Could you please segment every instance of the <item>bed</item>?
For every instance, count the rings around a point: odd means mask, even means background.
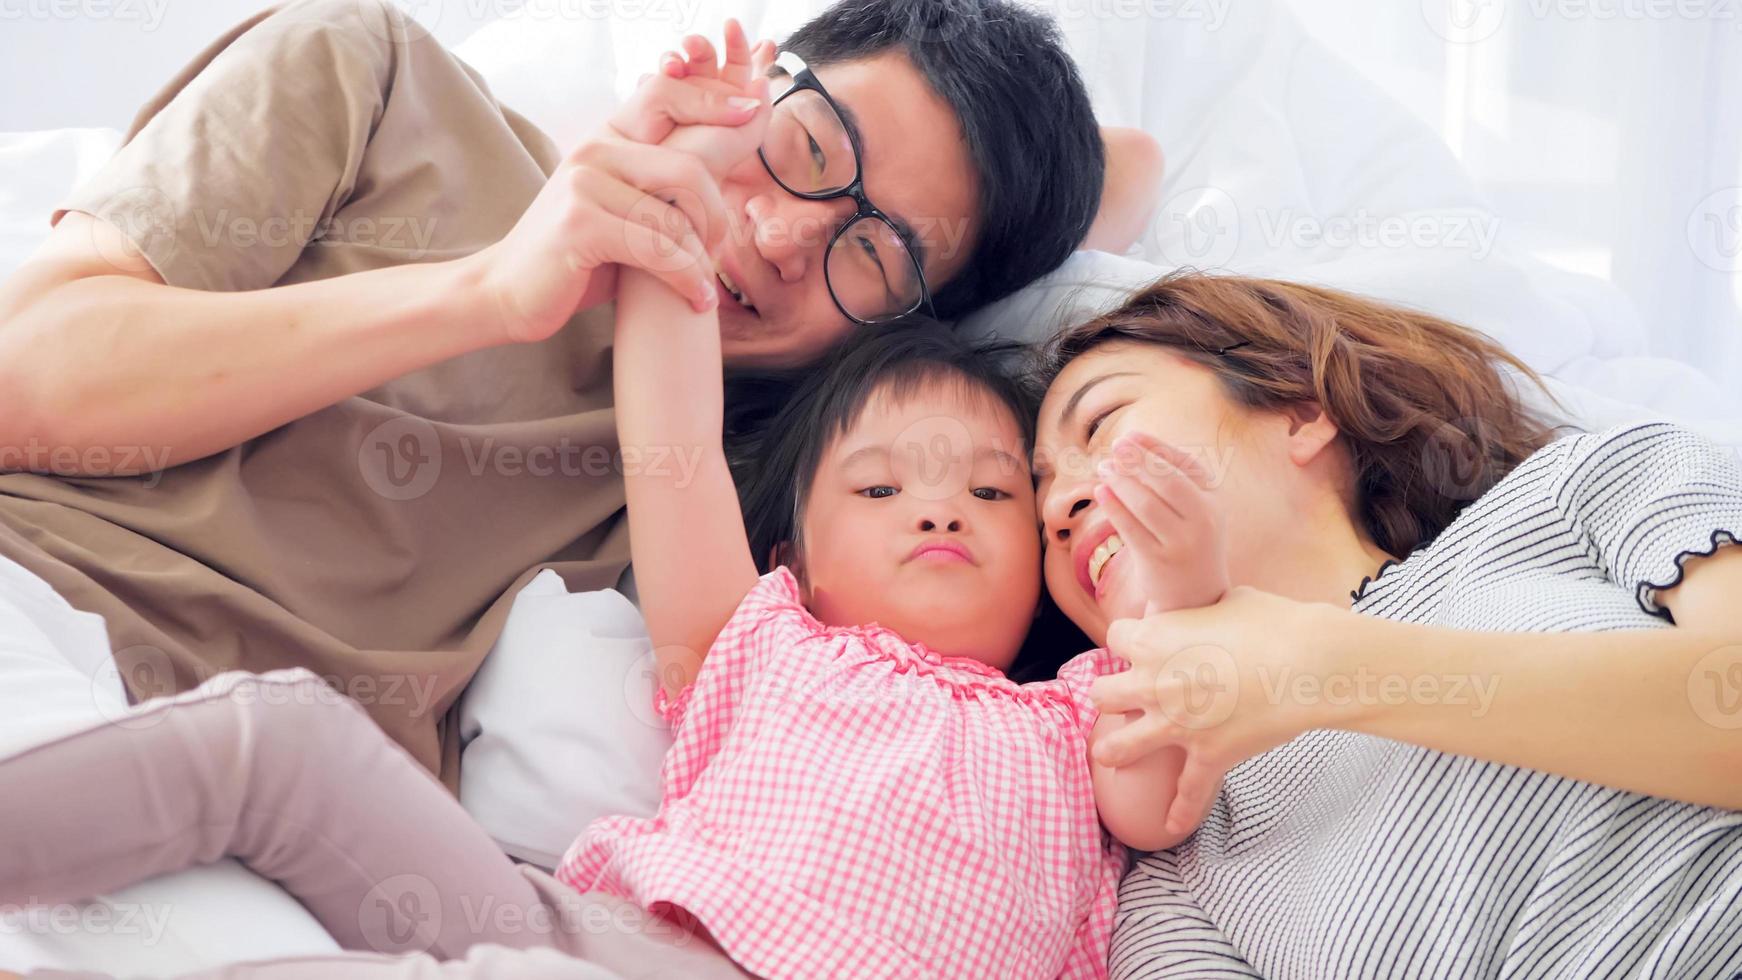
[[[1557,270],[1511,246],[1501,222],[1430,130],[1310,39],[1282,6],[1253,2],[1226,6],[1219,16],[1124,20],[1065,15],[1061,24],[1106,123],[1142,127],[1157,138],[1169,158],[1163,204],[1150,232],[1127,256],[1080,253],[1049,279],[973,318],[969,330],[1027,337],[1111,302],[1161,269],[1184,265],[1287,277],[1343,287],[1419,307],[1484,329],[1552,379],[1556,393],[1575,415],[1592,426],[1661,415],[1695,426],[1727,446],[1742,446],[1742,401],[1690,365],[1644,354],[1647,325],[1609,283]],[[649,811],[665,733],[637,704],[649,704],[645,641],[632,607],[614,594],[570,596],[553,576],[528,585],[484,671],[467,695],[464,803],[512,855],[547,865],[594,814]],[[48,965],[160,976],[245,958],[331,950],[334,944],[296,902],[232,861],[155,879],[95,901],[63,928],[20,928],[22,909],[0,909],[0,963],[15,969]],[[699,0],[692,19],[575,17],[573,5],[533,0],[512,15],[481,27],[456,50],[487,77],[497,95],[567,145],[586,134],[681,33],[739,15],[753,31],[778,36],[824,4],[819,0]],[[0,275],[11,271],[47,233],[46,216],[58,196],[97,167],[120,140],[115,131],[82,129],[0,135]],[[120,688],[101,681],[102,637],[86,628],[81,641],[93,696],[56,706],[58,725],[116,708]],[[527,690],[607,692],[596,712],[553,711],[541,718]],[[13,713],[0,713],[0,750],[31,736]],[[19,703],[28,703],[30,678],[0,678]],[[151,929],[141,910],[171,912]],[[130,909],[135,929],[117,925]]]

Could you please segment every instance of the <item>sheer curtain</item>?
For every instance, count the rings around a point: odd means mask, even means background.
[[[1611,279],[1630,299],[1649,331],[1651,352],[1692,363],[1729,386],[1742,379],[1742,0],[1285,0],[1309,32],[1435,127],[1492,203],[1505,238],[1558,266]]]

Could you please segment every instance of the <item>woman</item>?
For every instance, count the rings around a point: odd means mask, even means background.
[[[1525,407],[1501,367],[1530,371],[1479,334],[1438,319],[1314,287],[1232,277],[1177,275],[1162,280],[1116,311],[1063,334],[1047,350],[1036,462],[1049,590],[1076,623],[1134,666],[1097,684],[1097,704],[1126,723],[1097,747],[1098,760],[1120,767],[1168,755],[1182,771],[1167,825],[1176,846],[1144,856],[1124,882],[1113,950],[1114,977],[1733,976],[1742,962],[1742,672],[1742,548],[1742,478],[1734,459],[1695,435],[1662,423],[1563,438]],[[1105,612],[1177,587],[1179,576],[1221,576],[1234,586],[1219,603],[1116,623]],[[1117,454],[1126,464],[1109,471],[1092,465]],[[1158,565],[1179,573],[1138,581]]]

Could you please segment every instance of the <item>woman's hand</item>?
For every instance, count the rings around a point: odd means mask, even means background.
[[[1199,459],[1143,432],[1131,432],[1114,441],[1111,457],[1098,464],[1101,481],[1093,493],[1122,542],[1120,554],[1129,566],[1125,575],[1145,604],[1133,607],[1132,613],[1207,606],[1219,600],[1229,588],[1225,517],[1212,491],[1213,480]]]
[[[1153,614],[1114,622],[1108,632],[1108,650],[1131,663],[1130,670],[1098,678],[1089,691],[1101,713],[1127,713],[1128,723],[1098,741],[1094,761],[1112,767],[1129,765],[1171,745],[1185,748],[1186,758],[1166,824],[1167,833],[1183,835],[1209,806],[1224,774],[1235,765],[1312,729],[1332,726],[1342,720],[1337,705],[1350,703],[1336,688],[1354,681],[1333,662],[1347,629],[1359,629],[1361,617],[1329,606],[1303,603],[1247,587],[1236,587],[1215,605]]]

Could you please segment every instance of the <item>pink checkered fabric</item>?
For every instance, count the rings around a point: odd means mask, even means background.
[[[566,854],[556,876],[577,889],[607,891],[647,907],[669,902],[697,916],[725,951],[745,968],[765,978],[1098,978],[1107,976],[1108,946],[1125,851],[1098,824],[1086,755],[1088,734],[1096,716],[1086,690],[1096,674],[1121,670],[1123,663],[1101,649],[1073,658],[1053,681],[1019,685],[977,661],[938,655],[878,626],[839,628],[821,625],[803,608],[795,580],[783,567],[760,579],[725,626],[692,686],[657,706],[674,728],[674,743],[663,764],[663,803],[654,818],[608,817],[594,821]]]

